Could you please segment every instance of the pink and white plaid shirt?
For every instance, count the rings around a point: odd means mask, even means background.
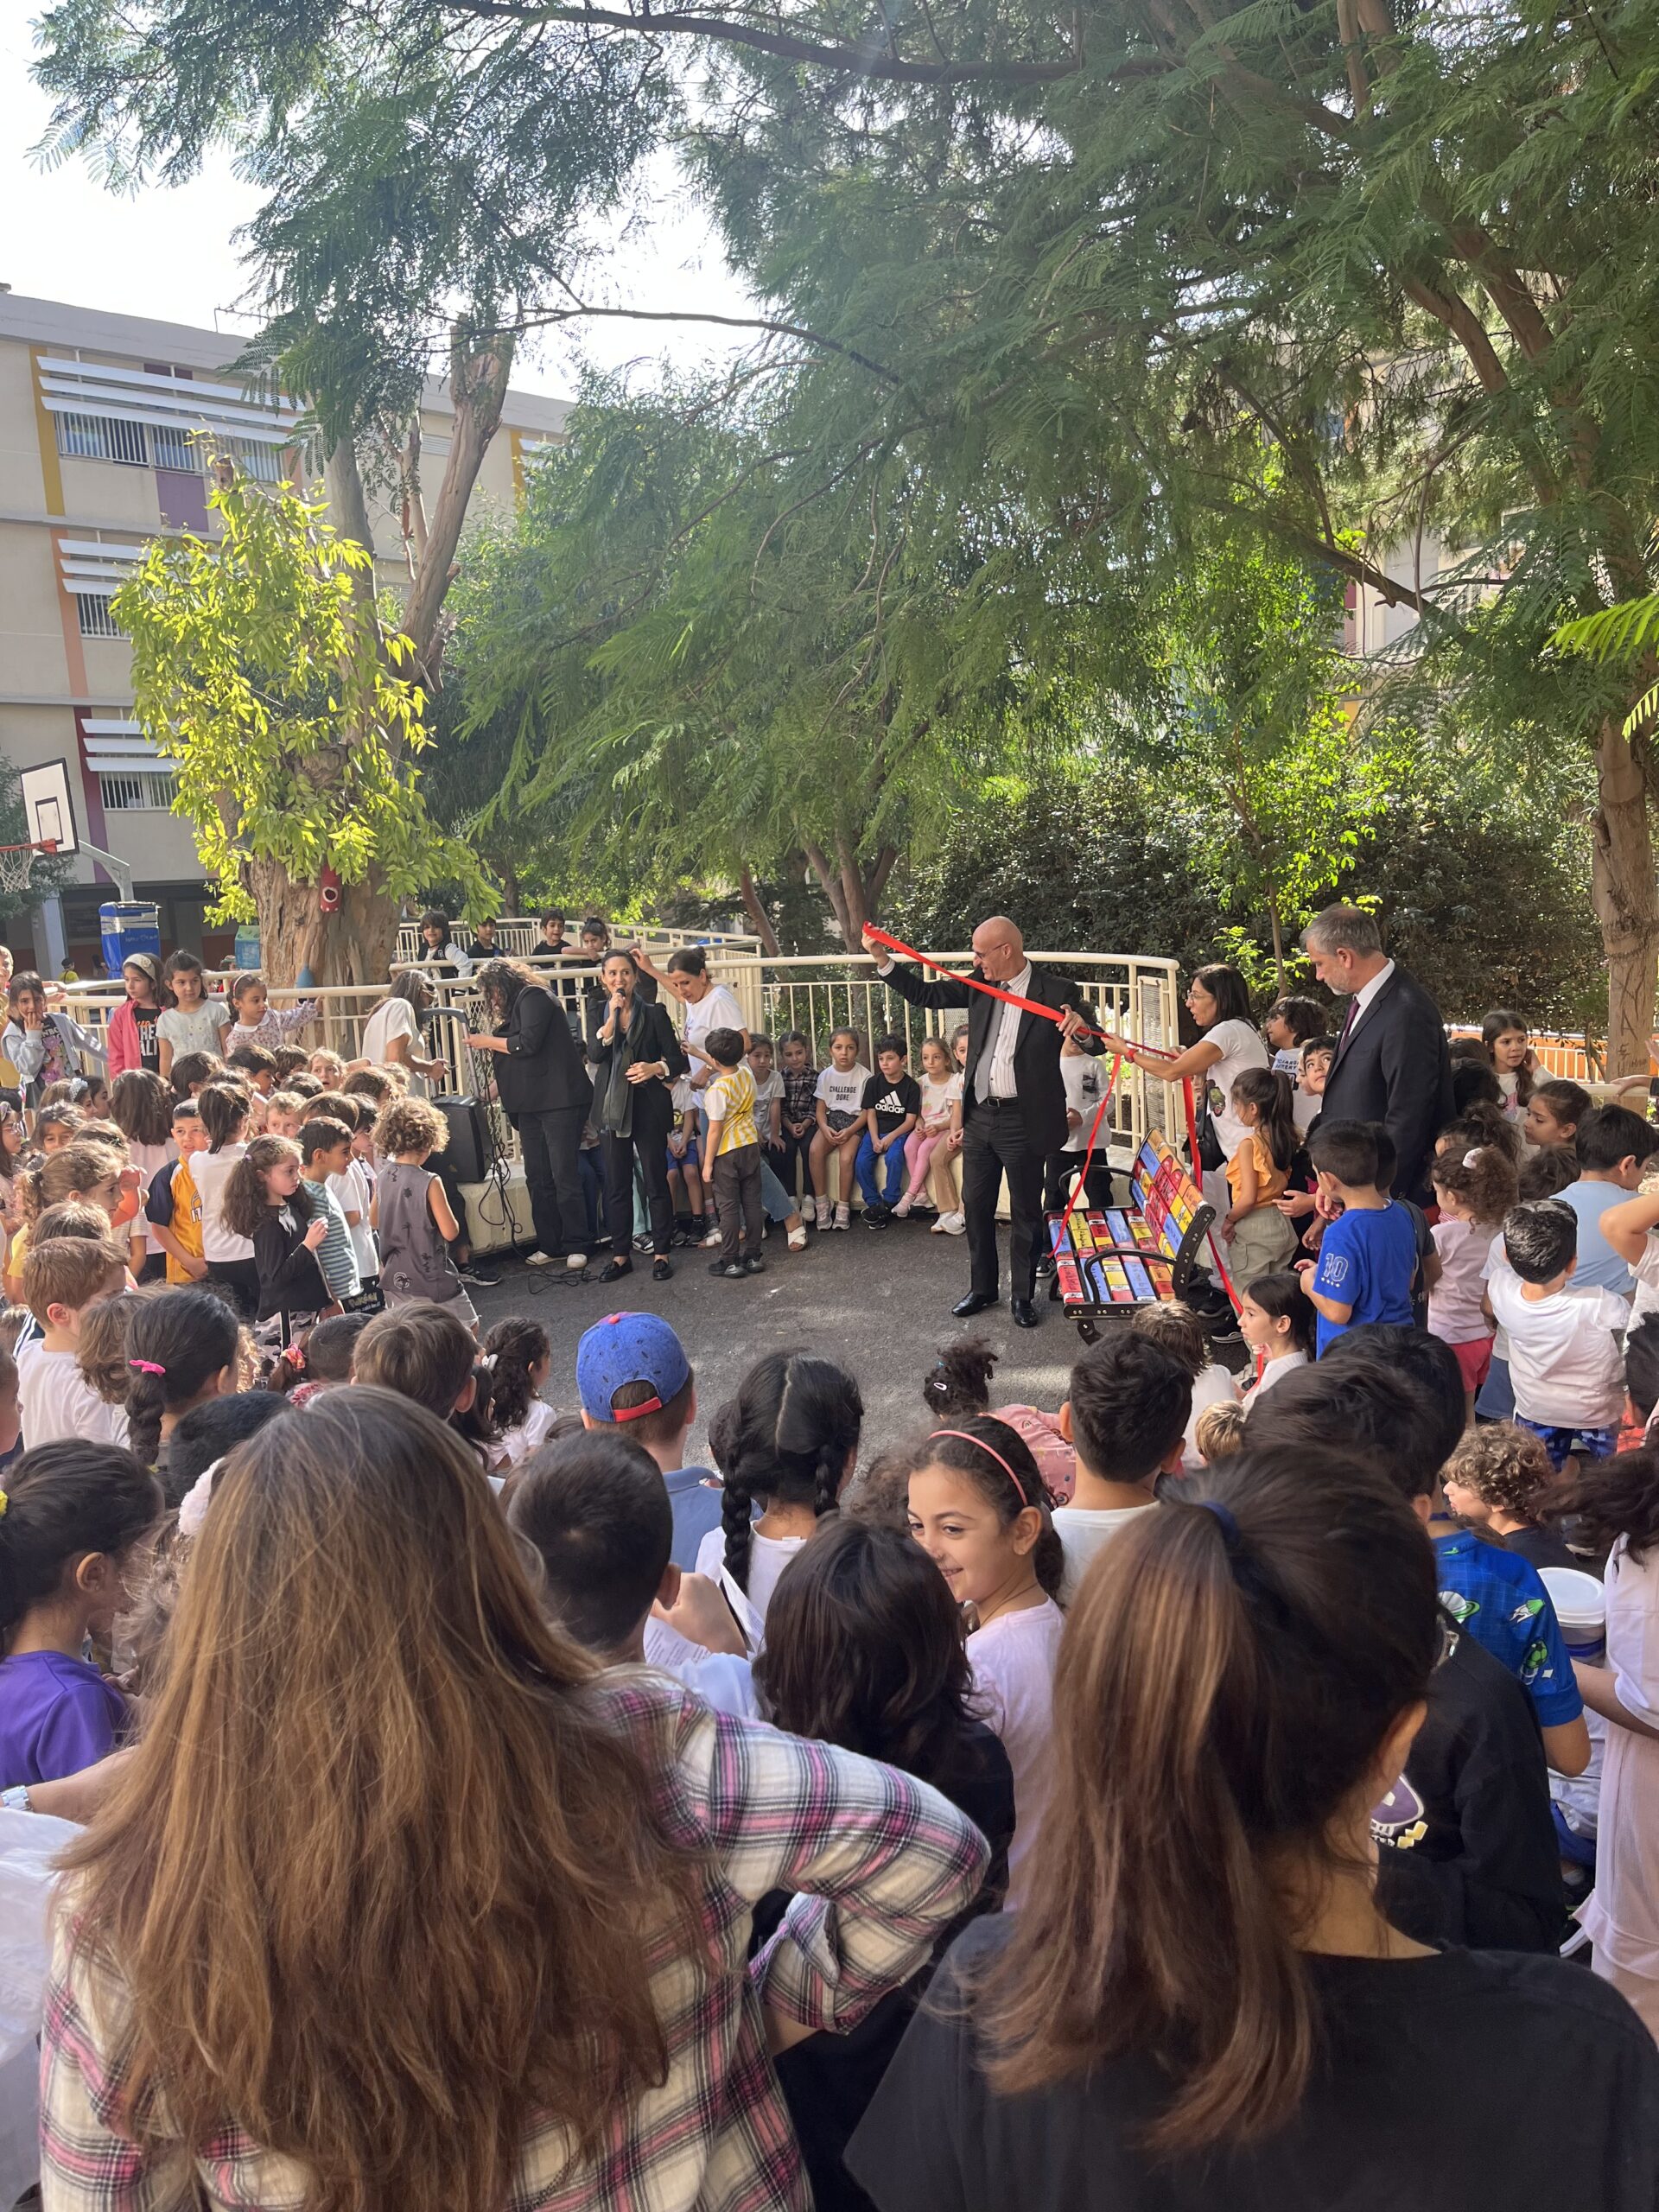
[[[666,1676],[620,1672],[607,1694],[644,1758],[667,1831],[704,1859],[698,1902],[709,1955],[695,1959],[664,1942],[653,1956],[651,1986],[669,2049],[668,2078],[618,2113],[600,2154],[573,2170],[568,2133],[550,2115],[526,2135],[509,2212],[809,2212],[810,2199],[791,2126],[765,2046],[762,2006],[813,2028],[845,2031],[922,1965],[936,1937],[978,1892],[988,1856],[978,1830],[933,1789],[878,1763],[715,1712]],[[194,2155],[182,2142],[143,2152],[113,2126],[124,2081],[125,1993],[118,1977],[77,1947],[72,1912],[60,1915],[42,2038],[41,2152],[44,2212],[300,2212],[308,2178],[299,2164],[268,2152],[231,2124]],[[748,1963],[751,1908],[774,1889],[797,1891],[777,1936]]]

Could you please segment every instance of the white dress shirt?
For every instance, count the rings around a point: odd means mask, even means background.
[[[1363,1020],[1369,1007],[1395,972],[1396,963],[1391,959],[1355,994],[1352,1015],[1344,1024],[1344,1042],[1351,1038]]]
[[[975,1075],[976,1096],[980,1099],[1011,1100],[1017,1095],[1014,1061],[1022,1008],[1003,1002],[989,1054],[982,1052]],[[1033,968],[1028,961],[1018,976],[996,987],[1017,995],[1028,995],[1033,980]]]

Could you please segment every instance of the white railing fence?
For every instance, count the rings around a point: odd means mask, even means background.
[[[753,934],[675,929],[653,925],[636,930],[624,925],[611,925],[612,943],[619,944],[643,942],[652,957],[684,946],[700,945],[708,949],[712,956],[728,952],[739,957],[758,956],[761,941]],[[498,919],[495,928],[496,950],[500,956],[522,959],[537,950],[542,943],[539,917],[512,917]],[[418,961],[424,948],[417,919],[399,925],[394,957],[402,962]],[[576,946],[582,917],[572,912],[566,919],[566,938],[573,948]],[[472,942],[475,932],[466,924],[455,922],[451,933],[464,948]]]
[[[883,984],[869,958],[774,958],[709,944],[709,974],[734,992],[751,1032],[777,1039],[798,1030],[810,1039],[814,1065],[827,1062],[831,1032],[842,1026],[858,1029],[867,1061],[875,1039],[888,1033],[904,1035],[914,1069],[925,1036],[949,1037],[966,1013],[930,1013],[912,1007]],[[1083,997],[1107,1027],[1154,1047],[1172,1048],[1177,1042],[1178,969],[1174,962],[1107,954],[1035,952],[1033,960],[1078,979]],[[454,1094],[484,1096],[490,1075],[487,1055],[474,1055],[464,1041],[468,1032],[488,1026],[476,987],[433,976],[435,1006],[423,1018],[426,1057],[442,1058],[447,1072],[440,1088]],[[1115,1093],[1108,1124],[1111,1144],[1122,1157],[1134,1153],[1150,1128],[1179,1128],[1181,1107],[1175,1090],[1125,1065]],[[325,988],[318,1018],[293,1040],[310,1050],[329,1048],[348,1062],[359,1058],[367,1018],[387,995],[384,986]],[[124,995],[118,985],[70,989],[66,1003],[73,1018],[101,1036]],[[585,991],[592,988],[592,970],[575,963],[568,970],[548,970],[545,979],[564,1006],[580,1038]],[[951,969],[966,970],[972,957],[965,951],[937,956]],[[307,994],[272,988],[272,1005],[289,1006]],[[682,1027],[684,1009],[665,991],[662,1001]],[[658,965],[664,957],[654,932],[646,945]],[[510,1155],[517,1147],[503,1122],[499,1138]]]

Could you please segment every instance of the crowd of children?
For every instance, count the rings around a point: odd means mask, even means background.
[[[1331,1054],[1310,1001],[1274,1009],[1275,1065],[1239,1074],[1225,1220],[1249,1370],[1243,1389],[1187,1306],[1138,1308],[1078,1356],[1058,1406],[994,1403],[992,1346],[954,1342],[925,1370],[916,1422],[872,1436],[858,1377],[827,1350],[766,1351],[706,1421],[709,1465],[691,1457],[697,1378],[677,1332],[657,1314],[614,1313],[582,1336],[571,1410],[546,1402],[552,1340],[524,1316],[482,1327],[453,1257],[459,1226],[433,1161],[447,1126],[397,1070],[305,1054],[252,988],[208,1037],[196,964],[174,963],[129,989],[134,1058],[94,1093],[91,1043],[16,976],[6,1049],[35,1095],[0,1114],[8,1311],[0,1317],[0,1808],[89,1821],[56,1935],[43,2028],[42,2158],[48,2203],[609,2203],[901,2209],[1211,2204],[1217,2181],[1243,2205],[1379,2201],[1368,2174],[1426,2201],[1497,2204],[1570,2139],[1563,2202],[1624,2211],[1659,2196],[1659,1190],[1643,1187],[1659,1141],[1637,1114],[1535,1075],[1515,1017],[1494,1014],[1434,1156],[1433,1220],[1395,1195],[1386,1133],[1318,1112]],[[961,1040],[928,1039],[916,1080],[901,1037],[772,1043],[712,1020],[667,1144],[683,1221],[727,1279],[759,1271],[765,1217],[844,1228],[855,1181],[873,1228],[926,1207],[960,1224]],[[1102,1076],[1068,1054],[1072,1174]],[[1576,1910],[1594,1968],[1556,1959]]]

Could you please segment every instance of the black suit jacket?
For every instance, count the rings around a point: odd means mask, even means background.
[[[657,1079],[639,1084],[635,1090],[632,1119],[635,1135],[665,1134],[672,1122],[671,1084],[687,1072],[689,1062],[665,1007],[640,999],[635,993],[630,1022],[633,1060],[663,1061],[669,1069],[670,1080]],[[587,1000],[588,1059],[601,1071],[598,1086],[601,1094],[609,1090],[613,1043],[601,1041],[598,1033],[609,1017],[609,1000],[601,994]]]
[[[507,1052],[493,1055],[498,1094],[503,1110],[513,1118],[522,1114],[579,1108],[585,1113],[592,1103],[593,1085],[564,1011],[549,990],[537,984],[526,984],[515,999],[505,1022],[493,1033],[506,1040]]]
[[[1386,1128],[1399,1154],[1395,1192],[1424,1205],[1431,1201],[1426,1174],[1436,1134],[1453,1118],[1454,1108],[1448,1045],[1440,1010],[1412,976],[1398,966],[1346,1039],[1333,1062],[1323,1097],[1321,1119],[1382,1122]]]
[[[1014,1058],[1016,1088],[1028,1131],[1037,1149],[1046,1155],[1061,1149],[1068,1138],[1065,1092],[1060,1070],[1061,1033],[1058,1023],[1021,1010]],[[982,1058],[994,1051],[996,1030],[1005,1009],[1003,1002],[972,988],[967,978],[925,979],[916,968],[898,963],[880,979],[912,1004],[932,1009],[968,1008],[969,1039],[963,1103],[964,1126],[976,1109],[976,1084]],[[1074,980],[1033,968],[1027,998],[1059,1011],[1074,1007],[1091,1028],[1099,1027],[1097,1015],[1080,996]],[[1081,1040],[1089,1052],[1097,1055],[1104,1049],[1099,1039],[1086,1037]],[[986,981],[975,968],[974,979]]]

